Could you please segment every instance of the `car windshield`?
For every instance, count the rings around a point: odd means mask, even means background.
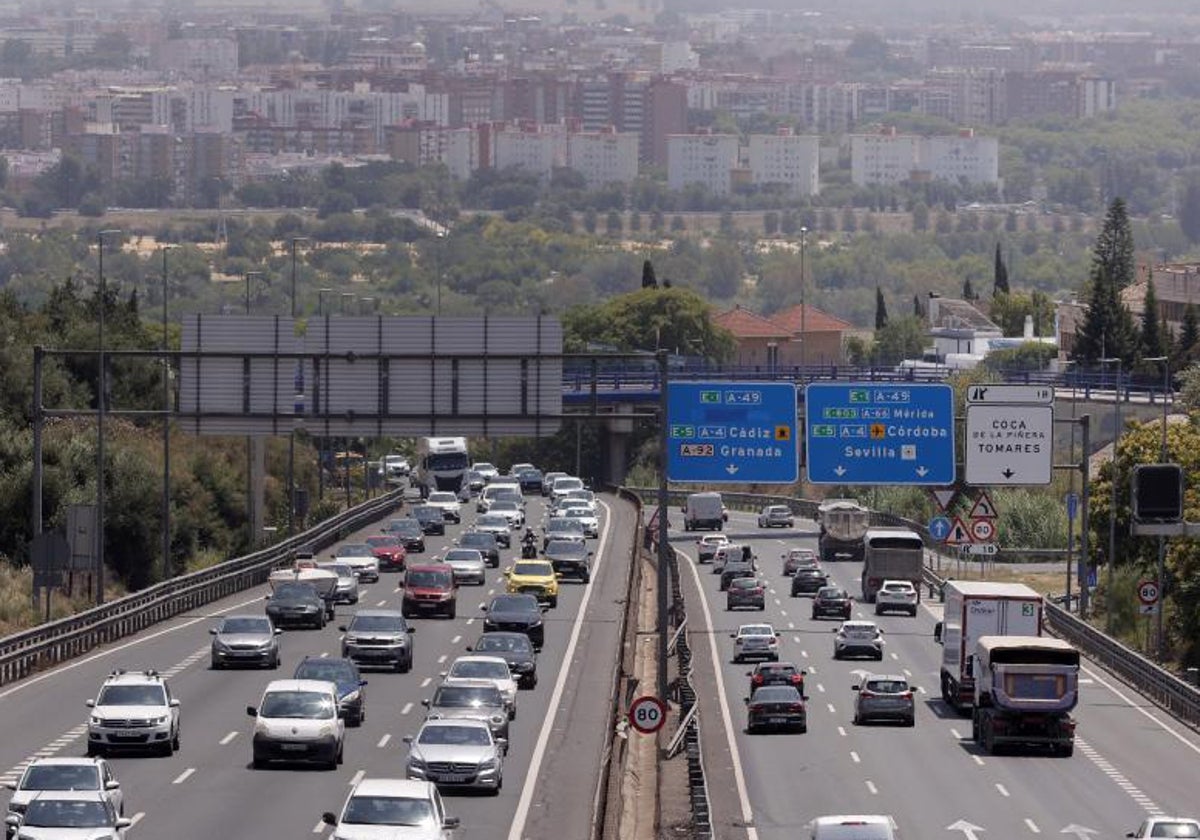
[[[97,701],[97,705],[106,706],[118,706],[122,705],[137,706],[166,706],[166,701],[164,691],[160,685],[109,685],[103,689]]]
[[[759,668],[759,673],[766,677],[777,678],[789,678],[796,674],[796,666],[790,665],[767,665]]]
[[[451,563],[455,562],[470,563],[480,563],[482,559],[479,551],[471,549],[466,549],[462,550],[452,550],[448,551],[445,557],[446,562]]]
[[[421,506],[413,509],[413,514],[418,520],[423,519],[436,519],[443,516],[441,509],[433,506]]]
[[[105,803],[100,801],[73,801],[36,799],[28,805],[22,825],[30,827],[92,828],[108,827],[113,824],[111,813]]]
[[[437,691],[431,705],[436,707],[449,708],[471,708],[494,707],[503,705],[503,700],[497,688],[493,686],[453,686],[443,685]]]
[[[277,600],[288,600],[315,599],[320,598],[312,584],[295,582],[281,584],[275,587],[273,598]]]
[[[24,790],[99,790],[99,774],[96,765],[52,765],[34,765],[28,768],[20,786]]]
[[[843,599],[848,597],[844,591],[836,588],[823,588],[818,593],[818,597],[828,599]]]
[[[587,554],[587,550],[584,544],[580,542],[569,540],[562,540],[554,539],[549,542],[546,549],[546,554],[554,554],[560,556],[568,556],[581,557]]]
[[[324,569],[335,573],[341,578],[351,578],[355,576],[354,568],[349,565],[341,562],[336,564],[319,564],[318,568]]]
[[[553,486],[555,492],[561,495],[572,490],[584,489],[582,480],[578,478],[557,478]]]
[[[511,677],[507,664],[503,662],[459,661],[452,666],[449,675],[456,678],[503,679],[507,679]]]
[[[759,703],[764,702],[774,703],[781,702],[800,702],[801,699],[798,691],[794,687],[788,686],[769,686],[757,689],[754,693],[752,700]]]
[[[366,543],[372,547],[393,547],[399,544],[398,538],[388,536],[375,536],[367,538]]]
[[[754,578],[748,577],[744,578],[736,579],[730,583],[730,587],[736,589],[756,589],[758,586],[758,581]]]
[[[506,512],[510,512],[519,510],[519,506],[517,502],[512,500],[498,500],[493,502],[491,508],[493,511]]]
[[[462,536],[460,541],[463,546],[479,547],[477,546],[487,547],[491,546],[495,540],[494,535],[487,534],[476,532],[468,532]]]
[[[899,694],[908,691],[908,686],[905,680],[878,679],[880,680],[869,680],[866,684],[866,689],[871,692],[878,693]]]
[[[513,573],[518,576],[550,576],[554,574],[553,568],[549,563],[541,562],[517,562],[514,567]]]
[[[270,621],[265,618],[243,617],[225,619],[220,628],[220,632],[228,634],[267,634],[272,632]]]
[[[768,625],[748,625],[741,628],[739,632],[740,636],[773,636],[774,632],[772,627]]]
[[[402,618],[398,616],[376,615],[356,615],[352,620],[348,628],[348,632],[400,632],[404,630],[404,624]]]
[[[1180,823],[1159,823],[1153,826],[1149,837],[1166,838],[1200,838],[1200,826],[1193,823]]]
[[[340,547],[334,556],[341,557],[372,556],[372,547],[368,544],[364,543],[362,544],[347,544]]]
[[[309,659],[300,663],[294,675],[295,679],[308,679],[326,681],[334,683],[356,681],[358,677],[349,663],[316,659]]]
[[[430,493],[427,500],[430,504],[439,503],[456,503],[459,501],[453,492],[444,492],[440,491]]]
[[[497,472],[497,468],[493,464],[486,462],[477,462],[472,468],[479,472],[493,473]]]
[[[866,635],[873,635],[876,631],[875,625],[871,624],[844,623],[841,628],[844,633],[857,636]]]
[[[489,729],[485,726],[437,725],[424,727],[418,736],[417,743],[425,745],[452,745],[487,746],[492,744]]]
[[[335,715],[335,704],[331,695],[309,691],[280,691],[268,693],[264,698],[259,714],[264,718],[311,719],[332,719]]]
[[[497,596],[493,598],[489,607],[489,611],[502,611],[508,613],[517,613],[521,612],[534,613],[540,612],[536,598],[531,595],[511,595],[509,596]]]
[[[402,520],[393,520],[388,526],[391,531],[401,534],[410,533],[412,534],[419,533],[420,529],[419,522],[413,519],[404,519]]]
[[[532,652],[532,647],[527,636],[523,634],[515,635],[499,635],[485,634],[479,639],[474,647],[477,652]]]
[[[353,824],[416,827],[432,827],[437,824],[432,802],[426,799],[380,796],[353,796],[347,804],[340,823]]]
[[[445,588],[451,586],[452,580],[450,573],[436,570],[409,570],[406,575],[405,585],[411,587]]]

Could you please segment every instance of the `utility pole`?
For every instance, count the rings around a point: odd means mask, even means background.
[[[105,445],[104,430],[107,405],[107,388],[105,342],[105,317],[107,294],[103,264],[105,236],[121,234],[117,229],[107,229],[97,232],[98,256],[98,277],[99,299],[98,340],[99,349],[97,435],[97,510],[96,517],[95,600],[97,605],[102,605],[105,599],[104,564],[105,543],[104,536],[105,508]]]
[[[668,566],[672,550],[668,541],[668,505],[669,493],[667,469],[669,440],[668,409],[668,351],[660,349],[656,351],[658,367],[660,399],[659,438],[659,471],[657,533],[658,547],[656,585],[657,593],[657,631],[658,653],[657,693],[660,700],[665,703],[668,692],[668,622],[669,602],[668,598],[669,576]]]
[[[294,480],[295,458],[295,417],[289,433],[288,461],[287,478],[287,500],[288,520],[287,535],[291,538],[295,529],[295,485]],[[291,238],[291,316],[294,322],[298,312],[297,289],[297,252],[296,247],[299,242],[308,242],[308,237],[299,236]],[[302,370],[302,360],[295,360],[297,374]]]
[[[163,406],[164,410],[163,423],[163,471],[161,527],[162,531],[162,578],[166,580],[172,578],[170,546],[171,542],[170,492],[170,425],[172,406],[170,383],[170,360],[167,354],[169,350],[168,303],[169,286],[168,281],[168,252],[179,246],[167,244],[162,246],[162,330]]]
[[[807,283],[806,268],[807,235],[808,231],[807,226],[801,226],[800,277],[800,305],[801,309],[800,334],[800,392],[803,398],[805,418],[807,418],[806,385],[807,376],[806,361],[806,287]],[[804,477],[804,469],[798,469],[797,497],[803,498],[805,490]],[[807,423],[798,425],[807,435]]]

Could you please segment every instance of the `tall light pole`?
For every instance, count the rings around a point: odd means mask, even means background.
[[[104,560],[105,544],[104,533],[105,511],[105,462],[104,429],[107,398],[107,386],[104,330],[107,293],[104,272],[104,240],[105,236],[121,234],[119,229],[106,229],[97,232],[98,256],[99,314],[98,329],[99,360],[98,381],[97,446],[96,558],[95,563],[96,592],[95,597],[97,605],[104,604]]]
[[[293,535],[295,526],[295,497],[294,474],[295,442],[295,418],[289,433],[288,468],[287,472],[288,514],[288,526],[287,533],[289,537]],[[308,241],[308,237],[299,236],[291,238],[291,315],[294,320],[298,313],[297,288],[297,243]],[[296,374],[295,379],[299,379],[302,364],[301,360],[296,360]]]
[[[167,355],[169,344],[168,319],[168,252],[179,246],[171,244],[162,245],[162,331],[163,405],[165,413],[163,419],[163,453],[162,518],[162,574],[164,581],[172,576],[170,560],[171,526],[170,509],[170,422],[172,405],[170,386],[170,361]]]
[[[256,543],[255,523],[257,519],[254,510],[254,498],[253,439],[248,434],[245,439],[246,467],[246,494],[248,510],[247,523],[247,543],[249,551],[253,551]],[[244,275],[244,309],[247,316],[251,313],[251,284],[252,278],[264,278],[264,271],[246,271]]]
[[[1157,573],[1157,584],[1159,596],[1156,617],[1156,660],[1162,662],[1165,649],[1163,634],[1163,612],[1165,568],[1165,554],[1166,548],[1165,537],[1159,535],[1158,542]],[[1155,357],[1145,357],[1142,361],[1162,364],[1163,374],[1163,388],[1162,395],[1163,409],[1161,423],[1160,463],[1166,463],[1168,456],[1167,447],[1168,429],[1168,394],[1170,387],[1170,373],[1169,356],[1157,356]]]
[[[327,440],[324,436],[318,439],[319,464],[318,465],[318,499],[323,501],[324,483],[325,453],[325,448]],[[320,288],[318,291],[318,316],[323,318],[325,313],[323,301],[325,295],[332,294],[335,290],[328,288]],[[319,407],[314,406],[314,410]]]
[[[438,230],[436,236],[436,241],[434,263],[436,283],[436,316],[442,315],[442,265],[441,256],[442,244],[445,238],[445,231]]]
[[[800,278],[800,386],[801,392],[804,396],[804,441],[807,434],[807,416],[806,383],[807,378],[806,361],[806,314],[807,310],[806,301],[806,259],[808,226],[801,226]],[[798,485],[797,496],[803,499],[804,491],[804,469],[799,469],[798,474]]]
[[[1106,601],[1109,605],[1106,609],[1106,632],[1111,636],[1112,626],[1113,572],[1115,561],[1117,490],[1117,461],[1118,447],[1122,431],[1121,422],[1121,391],[1120,384],[1122,359],[1118,357],[1111,357],[1098,359],[1101,365],[1116,364],[1116,381],[1114,389],[1114,435],[1112,448],[1110,509],[1108,543],[1108,554],[1106,562]]]

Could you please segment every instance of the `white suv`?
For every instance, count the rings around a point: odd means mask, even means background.
[[[453,831],[460,826],[458,818],[448,816],[436,785],[429,781],[380,778],[363,778],[354,785],[340,813],[324,812],[321,822],[335,827],[331,840],[375,840],[386,837],[402,837],[406,840],[450,840]]]
[[[169,686],[155,670],[129,672],[115,669],[104,682],[96,699],[85,703],[92,710],[89,717],[87,755],[92,757],[113,749],[146,749],[169,755],[180,748],[180,701],[172,697]]]
[[[765,659],[773,661],[779,661],[779,635],[770,624],[744,624],[739,627],[736,633],[730,634],[734,641],[733,662],[739,663],[752,658]]]
[[[887,611],[897,611],[906,612],[912,616],[916,616],[918,608],[919,598],[917,590],[912,581],[902,580],[885,580],[876,594],[876,599],[874,611],[877,616]]]
[[[455,493],[448,491],[436,491],[429,494],[424,504],[440,508],[445,519],[457,523],[461,522],[461,507],[459,499]]]

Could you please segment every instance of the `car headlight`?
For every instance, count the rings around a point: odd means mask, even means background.
[[[23,814],[26,810],[28,804],[22,803],[11,803],[7,806],[10,813]]]
[[[90,718],[90,724],[94,726],[99,726],[102,722],[102,718],[96,715],[92,715]]]
[[[169,716],[158,716],[160,717],[153,718],[152,721],[154,725],[162,725],[167,723],[169,719]]]
[[[425,770],[425,763],[423,759],[411,755],[408,760],[408,766],[413,769],[421,770]]]
[[[533,624],[529,625],[531,629],[534,629],[542,627],[543,623],[540,619]]]
[[[351,703],[356,702],[360,699],[361,695],[360,691],[356,690],[346,695],[342,700],[343,703]]]
[[[359,641],[356,636],[352,635],[347,635],[344,639],[345,644],[353,645],[358,644]]]
[[[520,663],[516,663],[512,666],[515,671],[522,673],[526,673],[533,670],[534,666],[533,662],[522,662]]]
[[[270,737],[271,731],[269,724],[260,720],[255,722],[254,734],[266,737]]]
[[[498,765],[497,759],[495,757],[487,759],[479,763],[478,769],[486,771],[496,769]]]
[[[230,649],[229,646],[218,638],[219,639],[214,639],[213,646],[216,649],[222,651],[227,651]]]
[[[490,718],[490,722],[494,725],[500,725],[504,723],[506,719],[504,716],[498,715],[494,715]]]
[[[318,737],[324,737],[329,736],[333,734],[333,726],[327,724],[323,725],[319,728],[317,733]]]

